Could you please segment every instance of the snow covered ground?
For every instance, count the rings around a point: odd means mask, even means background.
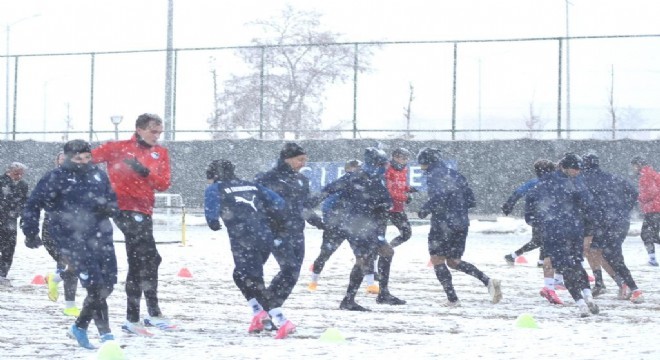
[[[538,252],[527,253],[528,264],[508,266],[502,258],[529,240],[529,228],[519,219],[499,218],[497,222],[473,222],[464,259],[475,264],[490,276],[502,279],[504,298],[499,305],[490,304],[486,288],[473,278],[453,271],[455,286],[463,306],[456,308],[443,307],[446,298],[428,262],[426,243],[428,225],[414,226],[412,239],[398,248],[393,262],[390,288],[394,294],[409,302],[402,306],[377,305],[374,296],[361,292],[356,301],[374,311],[367,313],[340,311],[338,307],[344,293],[353,259],[349,246],[345,243],[327,264],[316,292],[308,292],[309,266],[318,253],[322,233],[314,228],[307,231],[307,255],[300,281],[285,306],[285,313],[298,327],[298,332],[286,340],[274,340],[271,334],[247,335],[247,329],[251,316],[248,307],[233,283],[231,273],[233,266],[225,231],[213,232],[201,226],[188,226],[186,235],[188,247],[176,243],[161,243],[158,248],[164,260],[161,266],[160,299],[163,313],[179,322],[182,332],[157,332],[155,337],[143,338],[123,334],[120,329],[125,313],[124,279],[126,271],[125,249],[121,241],[116,244],[121,279],[109,301],[112,328],[128,359],[322,359],[327,358],[384,359],[401,358],[418,359],[448,356],[464,359],[534,359],[545,358],[606,359],[610,358],[643,359],[660,359],[660,343],[656,340],[660,330],[660,284],[657,280],[660,269],[646,265],[646,254],[639,236],[628,238],[624,245],[624,254],[634,276],[645,294],[646,303],[638,305],[616,299],[616,285],[606,277],[609,292],[597,298],[602,314],[584,319],[578,317],[577,310],[566,291],[558,292],[568,306],[553,306],[538,295],[542,282],[542,271],[534,265]],[[97,353],[81,348],[64,334],[74,319],[62,315],[63,299],[54,304],[47,299],[45,285],[30,285],[34,276],[53,270],[54,264],[44,249],[28,250],[20,239],[10,276],[14,287],[0,289],[0,359],[95,359]],[[328,327],[337,329],[347,339],[339,344],[318,339]],[[539,325],[538,329],[518,328],[515,319],[522,314],[531,314]],[[159,240],[176,241],[182,237],[180,231],[161,230],[156,235]],[[272,260],[267,263],[267,279],[275,274],[275,264]],[[177,275],[182,268],[190,269],[193,278],[182,278]],[[93,344],[99,341],[93,324],[89,333]],[[78,289],[78,304],[84,298],[84,289]],[[390,226],[388,238],[392,238],[397,230]],[[114,239],[122,239],[118,231]]]

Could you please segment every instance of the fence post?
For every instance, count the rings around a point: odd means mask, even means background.
[[[95,72],[95,53],[91,53],[90,83],[90,107],[89,130],[89,140],[91,143],[93,139],[94,127],[94,123],[93,119],[94,113],[94,94]]]
[[[16,121],[17,103],[17,99],[18,73],[18,69],[19,57],[17,56],[15,57],[14,72],[14,81],[13,112],[12,121],[13,119],[12,136],[12,140],[16,141]]]
[[[557,139],[561,139],[562,135],[561,124],[561,118],[562,118],[561,114],[562,108],[561,110],[562,96],[562,69],[563,63],[562,65],[563,49],[563,42],[561,38],[558,39],[559,44],[558,51],[558,88],[557,111]]]
[[[458,43],[454,42],[453,55],[453,76],[452,99],[452,113],[451,136],[451,140],[456,140],[456,110],[457,88],[457,44]]]
[[[353,95],[353,139],[357,139],[357,91],[358,69],[358,43],[354,43],[354,62]]]
[[[264,75],[265,61],[265,46],[261,46],[261,53],[260,76],[260,93],[259,116],[259,139],[263,139],[264,133],[264,81],[265,73]]]

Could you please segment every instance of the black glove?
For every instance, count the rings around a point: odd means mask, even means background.
[[[417,193],[419,190],[417,188],[413,187],[409,187],[408,192],[409,193]]]
[[[507,216],[511,213],[513,209],[513,204],[512,206],[509,202],[505,202],[501,207],[502,212]]]
[[[208,225],[211,230],[216,231],[223,229],[221,224],[218,220],[214,220],[209,222],[208,221]]]
[[[427,217],[430,213],[428,210],[423,210],[423,209],[418,212],[418,217],[421,219],[423,219]]]
[[[135,158],[130,158],[132,159],[125,159],[124,162],[128,165],[136,172],[141,176],[143,177],[147,177],[151,171],[142,164]]]
[[[407,196],[406,202],[404,203],[409,204],[412,202],[413,198],[409,193]]]
[[[31,249],[36,249],[43,245],[42,241],[38,234],[34,234],[36,235],[27,235],[25,239],[25,246]]]

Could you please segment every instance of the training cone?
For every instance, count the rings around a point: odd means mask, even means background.
[[[31,284],[36,285],[45,285],[46,283],[44,276],[40,275],[36,275],[33,279],[31,283]]]
[[[595,277],[591,275],[588,275],[588,278],[589,282],[595,282]]]
[[[427,262],[427,267],[431,268],[435,267],[434,266],[431,260],[429,258],[428,264]]]
[[[517,317],[517,318],[515,323],[517,327],[522,328],[538,328],[538,324],[534,318],[531,314],[522,314]]]
[[[333,343],[340,343],[345,341],[345,337],[340,333],[338,329],[334,328],[328,328],[320,337],[319,339],[324,342]]]
[[[178,274],[179,277],[188,278],[192,278],[192,274],[191,273],[188,269],[184,267],[184,268],[181,269]]]
[[[118,343],[114,341],[107,341],[102,345],[98,351],[97,358],[99,360],[126,360],[126,356]]]
[[[522,255],[517,257],[516,256],[515,263],[522,264],[526,264],[528,263],[527,259],[523,256]]]

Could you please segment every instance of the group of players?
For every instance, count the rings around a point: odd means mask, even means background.
[[[324,264],[345,239],[356,257],[340,309],[351,311],[371,311],[354,301],[364,279],[379,304],[402,305],[407,302],[391,294],[388,284],[395,248],[411,238],[412,230],[404,208],[417,189],[408,185],[408,162],[413,154],[399,147],[389,155],[374,146],[364,149],[364,159],[346,161],[345,174],[326,186],[317,194],[311,193],[308,179],[300,171],[308,161],[306,150],[293,142],[284,144],[274,167],[250,180],[239,179],[230,160],[214,160],[208,165],[204,207],[207,224],[213,230],[227,229],[235,266],[232,278],[253,311],[248,332],[275,331],[275,338],[284,339],[297,328],[281,309],[299,279],[305,252],[305,222],[323,230],[322,250],[312,265],[312,278],[307,289],[316,290]],[[58,281],[80,282],[88,293],[69,333],[82,347],[93,348],[86,333],[93,319],[102,342],[114,339],[109,326],[107,299],[117,281],[117,264],[112,237],[111,217],[124,234],[129,267],[126,281],[127,315],[122,330],[139,335],[151,336],[145,325],[167,330],[177,329],[163,314],[158,305],[158,268],[162,260],[155,246],[152,218],[155,191],[164,191],[171,185],[168,149],[156,144],[163,129],[159,116],[145,113],[136,120],[136,131],[132,139],[106,143],[94,149],[84,140],[67,141],[57,167],[43,176],[28,198],[21,216],[21,226],[26,238],[26,247],[37,248],[43,244],[39,234],[40,211],[46,212],[42,235],[49,252],[58,263],[58,274],[48,275],[49,297],[56,300]],[[621,246],[630,225],[630,213],[638,197],[637,190],[626,181],[600,170],[598,157],[592,154],[582,157],[568,153],[556,164],[544,159],[533,164],[538,177],[518,188],[503,207],[504,214],[510,213],[517,200],[525,197],[525,219],[534,229],[531,243],[505,258],[510,262],[523,252],[541,245],[545,279],[541,295],[557,305],[563,303],[555,293],[553,272],[560,273],[582,316],[599,313],[593,298],[605,290],[600,269],[601,265],[620,287],[620,297],[639,303],[644,299],[623,259]],[[417,214],[421,220],[431,215],[427,249],[436,276],[447,296],[447,306],[460,306],[449,269],[461,271],[481,281],[494,305],[502,299],[501,280],[491,278],[463,258],[469,226],[468,210],[476,206],[475,196],[464,176],[444,162],[440,149],[422,148],[415,159],[424,173],[428,195]],[[634,158],[633,165],[645,190],[639,197],[645,215],[642,237],[652,244],[658,236],[660,204],[660,177],[642,158]],[[270,282],[265,282],[263,266],[272,254],[280,269]],[[582,260],[585,254],[597,280],[592,291]],[[390,221],[401,233],[388,243],[384,233]],[[144,294],[149,316],[140,321],[140,300]],[[106,163],[107,173],[92,163]],[[313,210],[321,204],[322,218]],[[652,182],[656,193],[649,190]]]
[[[394,150],[391,161],[383,150],[371,147],[364,150],[364,161],[348,160],[344,175],[324,187],[319,194],[311,194],[308,179],[299,172],[307,163],[307,153],[297,143],[286,143],[280,152],[277,163],[273,169],[257,175],[253,182],[236,177],[234,164],[227,160],[215,160],[207,167],[207,177],[211,183],[205,191],[205,216],[210,229],[221,230],[221,220],[227,229],[235,264],[233,279],[254,312],[249,331],[277,330],[275,338],[284,338],[295,331],[295,325],[283,314],[282,306],[298,280],[304,256],[304,227],[306,222],[324,231],[320,255],[314,262],[312,280],[308,288],[315,291],[324,263],[343,241],[347,240],[355,256],[355,263],[350,273],[346,293],[339,306],[344,311],[370,311],[354,301],[364,277],[373,276],[376,257],[379,282],[376,301],[380,304],[402,305],[407,302],[391,294],[388,284],[395,247],[411,237],[411,227],[403,207],[415,190],[407,184],[407,163],[412,154],[403,148]],[[426,175],[429,196],[418,214],[421,219],[431,215],[431,227],[429,235],[429,251],[436,276],[446,292],[449,306],[459,306],[459,301],[453,286],[450,268],[466,273],[480,280],[488,292],[492,304],[502,300],[501,281],[489,277],[472,264],[462,260],[469,226],[468,210],[476,205],[474,195],[465,178],[443,161],[439,149],[425,148],[418,153],[417,160]],[[272,253],[279,266],[279,271],[267,286],[264,279],[263,265]],[[400,229],[400,235],[389,243],[384,237],[389,220]],[[323,219],[313,209],[322,202]]]

